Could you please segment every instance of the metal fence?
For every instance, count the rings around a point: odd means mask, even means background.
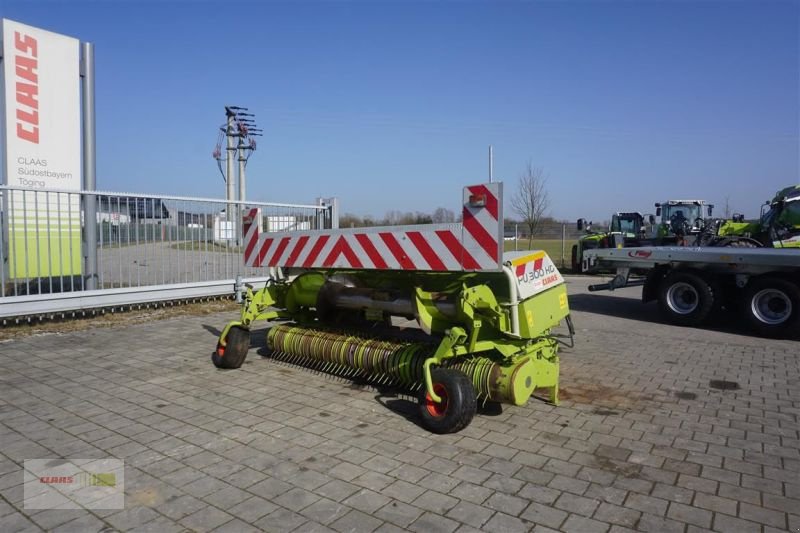
[[[560,221],[546,221],[540,225],[531,239],[528,227],[522,224],[506,224],[504,230],[505,250],[525,250],[529,248],[542,249],[546,251],[554,262],[561,269],[572,269],[571,260],[572,247],[584,233],[578,230],[575,223],[568,223]]]
[[[210,199],[136,194],[39,190],[2,186],[0,192],[2,197],[0,223],[0,318],[51,313],[94,307],[120,306],[153,301],[230,294],[237,276],[249,282],[265,279],[265,269],[244,267],[240,216],[244,208],[260,207],[264,231],[308,230],[337,227],[336,200],[309,205],[225,201]],[[86,246],[87,224],[85,213],[93,206],[96,212],[95,231],[97,242],[95,247]],[[87,272],[88,259],[91,252],[96,253],[97,272]]]

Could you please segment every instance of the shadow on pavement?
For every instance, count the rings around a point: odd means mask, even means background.
[[[615,296],[604,294],[578,294],[569,296],[569,304],[570,310],[599,314],[640,321],[662,323],[656,305],[651,303],[645,304],[638,300],[627,297]]]
[[[643,303],[637,299],[626,297],[603,294],[577,294],[569,296],[569,306],[571,310],[651,323],[670,325],[667,321],[661,318],[658,306],[655,302]],[[686,327],[687,330],[706,331],[711,331],[747,337],[759,337],[756,334],[743,327],[742,323],[735,311],[723,309],[709,319],[707,324],[697,327]],[[800,332],[794,336],[785,336],[783,340],[791,340],[800,338]],[[680,325],[671,327],[683,329]]]
[[[202,327],[216,337],[219,337],[221,333],[221,330],[213,326],[203,324]]]

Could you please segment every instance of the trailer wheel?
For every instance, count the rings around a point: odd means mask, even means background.
[[[659,303],[662,314],[673,324],[684,326],[696,326],[702,324],[709,315],[714,305],[715,295],[711,285],[698,275],[687,272],[672,272],[665,277],[660,286],[659,297]]]
[[[217,368],[230,369],[235,369],[241,367],[245,360],[250,344],[250,331],[234,325],[228,332],[226,339],[226,344],[224,347],[218,342],[216,350],[212,355],[212,362]]]
[[[573,273],[581,273],[581,267],[578,261],[578,247],[576,243],[571,249],[571,265]]]
[[[761,335],[769,337],[777,337],[796,330],[800,323],[800,287],[788,281],[778,278],[768,278],[754,279],[745,289],[742,310],[746,322],[757,332]]]
[[[419,400],[422,423],[425,428],[435,433],[444,434],[457,432],[465,428],[470,423],[476,412],[477,402],[475,391],[471,381],[463,372],[457,370],[438,368],[431,371],[434,392],[442,399],[441,403],[435,403],[425,389],[421,391]]]

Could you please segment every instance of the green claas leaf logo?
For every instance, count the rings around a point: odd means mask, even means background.
[[[83,472],[75,476],[77,484],[84,487],[116,487],[116,475],[113,473],[98,473],[96,474],[87,472]]]

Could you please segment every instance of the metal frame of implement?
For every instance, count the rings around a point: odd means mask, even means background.
[[[549,389],[551,402],[558,402],[558,339],[549,331],[565,318],[571,329],[565,282],[548,256],[540,251],[502,254],[502,183],[487,183],[463,188],[463,223],[271,233],[263,233],[258,209],[247,210],[244,222],[246,265],[269,267],[277,276],[258,292],[248,286],[240,320],[227,324],[220,336],[214,363],[223,368],[236,368],[242,362],[249,343],[242,339],[255,321],[282,319],[294,321],[295,326],[277,325],[268,330],[267,345],[275,352],[283,352],[326,369],[350,369],[362,375],[412,388],[423,385],[422,411],[433,431],[450,432],[464,428],[474,413],[475,398],[523,405],[537,387]],[[424,332],[434,336],[422,343],[401,339],[375,339],[365,333],[370,324],[387,323],[392,315],[416,319]],[[437,423],[462,396],[470,397],[458,418],[442,424]],[[356,317],[356,332],[343,330],[343,324],[351,325]]]

